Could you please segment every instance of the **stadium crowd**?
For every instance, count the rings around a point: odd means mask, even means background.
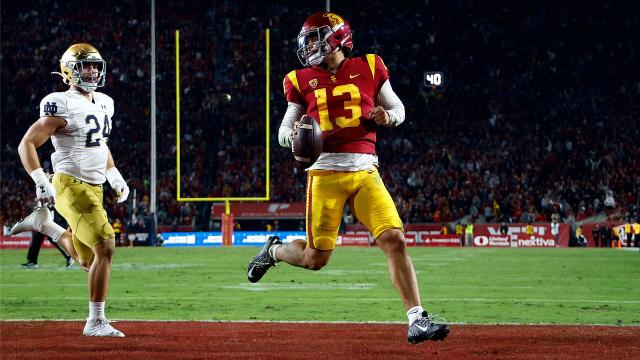
[[[389,67],[392,86],[406,106],[406,122],[398,128],[379,130],[377,151],[384,180],[406,222],[449,222],[467,215],[476,221],[548,221],[555,211],[567,222],[605,212],[615,218],[637,217],[640,204],[640,82],[637,44],[631,39],[640,22],[640,14],[613,2],[577,7],[512,2],[507,4],[495,0],[479,3],[456,1],[425,1],[406,6],[399,2],[374,1],[365,8],[342,2],[332,9],[350,20],[354,35],[354,56],[377,52]],[[290,70],[298,68],[296,34],[307,15],[320,9],[296,4],[220,1],[209,4],[171,2],[157,4],[157,112],[158,216],[161,224],[209,224],[207,206],[176,202],[176,159],[174,29],[180,29],[181,45],[181,193],[182,197],[265,196],[265,28],[271,28],[271,199],[276,202],[304,201],[305,175],[295,167],[289,150],[278,146],[276,133],[286,106],[280,80]],[[17,156],[17,146],[26,129],[38,118],[38,103],[47,93],[66,89],[59,78],[48,73],[58,70],[57,59],[71,43],[83,41],[95,44],[107,61],[108,80],[104,91],[115,99],[114,131],[108,141],[117,165],[136,194],[124,205],[105,195],[106,208],[111,217],[130,220],[132,213],[143,214],[149,209],[150,87],[149,5],[145,2],[104,0],[102,6],[74,12],[75,4],[28,0],[2,10],[2,107],[1,222],[12,222],[30,212],[34,189]],[[443,71],[446,85],[438,90],[424,85],[424,71]],[[48,144],[40,153],[42,158],[53,150]],[[51,6],[64,17],[48,15]],[[102,9],[106,6],[111,9],[108,19]]]

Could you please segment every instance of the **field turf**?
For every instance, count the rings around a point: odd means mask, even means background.
[[[329,265],[320,271],[314,272],[282,264],[271,270],[260,283],[250,284],[246,279],[246,265],[259,247],[205,248],[138,248],[117,248],[106,314],[112,319],[165,320],[264,320],[291,321],[404,322],[406,318],[401,302],[390,282],[384,255],[378,248],[338,247]],[[410,252],[418,274],[424,307],[452,322],[479,324],[587,324],[640,325],[640,254],[636,251],[604,249],[479,249],[411,248]],[[76,266],[68,271],[64,267],[64,260],[55,250],[43,249],[40,256],[40,268],[32,270],[21,269],[20,264],[25,261],[26,250],[0,250],[0,319],[84,319],[87,314],[86,274]]]

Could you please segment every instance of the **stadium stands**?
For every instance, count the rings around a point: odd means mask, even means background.
[[[382,56],[390,70],[392,85],[406,106],[407,120],[400,128],[379,130],[378,149],[382,174],[405,222],[447,222],[468,215],[477,221],[546,221],[556,211],[566,220],[579,219],[607,211],[611,218],[636,217],[640,206],[640,84],[637,43],[631,41],[640,21],[638,10],[607,1],[598,5],[562,6],[491,2],[427,1],[407,7],[400,3],[374,1],[364,9],[352,4],[337,4],[331,9],[346,16],[354,30],[355,56],[373,52]],[[304,175],[295,169],[290,151],[277,146],[277,130],[286,105],[280,82],[285,73],[300,66],[295,55],[297,31],[307,14],[321,9],[288,5],[240,1],[241,7],[222,0],[210,8],[197,4],[157,4],[158,161],[158,202],[160,223],[208,223],[206,206],[177,203],[175,181],[174,29],[181,29],[182,135],[182,196],[263,196],[265,192],[264,131],[264,28],[271,27],[271,149],[271,199],[282,202],[304,201]],[[145,213],[149,199],[150,25],[148,3],[105,0],[100,6],[79,11],[74,3],[57,3],[52,12],[48,1],[22,1],[2,8],[2,176],[0,222],[13,221],[29,212],[33,195],[33,184],[23,171],[16,150],[23,133],[37,117],[39,100],[49,92],[65,90],[60,80],[49,72],[57,70],[57,59],[72,42],[87,41],[96,46],[108,62],[108,80],[104,92],[112,96],[116,104],[114,131],[109,141],[116,163],[136,194],[136,206],[117,204],[109,195],[105,199],[110,216],[129,219],[132,212]],[[439,91],[424,87],[422,73],[429,70],[443,71],[448,85]],[[607,191],[615,198],[615,207],[605,208]],[[52,149],[46,144],[41,159]],[[230,102],[221,94],[231,93]]]

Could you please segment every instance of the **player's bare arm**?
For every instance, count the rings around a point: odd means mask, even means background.
[[[109,149],[108,154],[106,170],[108,171],[110,169],[115,167],[115,163],[113,159],[113,157],[110,150]]]
[[[58,117],[42,117],[30,127],[23,137],[18,148],[19,155],[25,170],[29,173],[41,167],[36,149],[43,145],[57,130],[65,127],[67,122],[63,119]]]
[[[41,167],[37,152],[37,148],[41,147],[57,130],[66,127],[66,121],[58,117],[42,117],[30,127],[23,137],[18,148],[18,152],[23,165],[25,169],[32,178],[36,186],[36,198],[44,204],[51,204],[55,203],[55,189],[48,179]]]

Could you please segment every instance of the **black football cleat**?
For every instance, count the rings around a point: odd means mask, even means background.
[[[426,311],[422,313],[422,317],[416,320],[409,326],[407,340],[414,345],[426,340],[441,341],[445,339],[449,333],[449,327],[444,324],[440,324],[433,322]]]
[[[277,265],[277,263],[272,257],[269,253],[269,249],[274,245],[278,244],[282,244],[282,242],[278,236],[270,236],[263,247],[260,251],[249,263],[247,275],[250,282],[255,283],[259,281],[266,273],[270,268]]]

